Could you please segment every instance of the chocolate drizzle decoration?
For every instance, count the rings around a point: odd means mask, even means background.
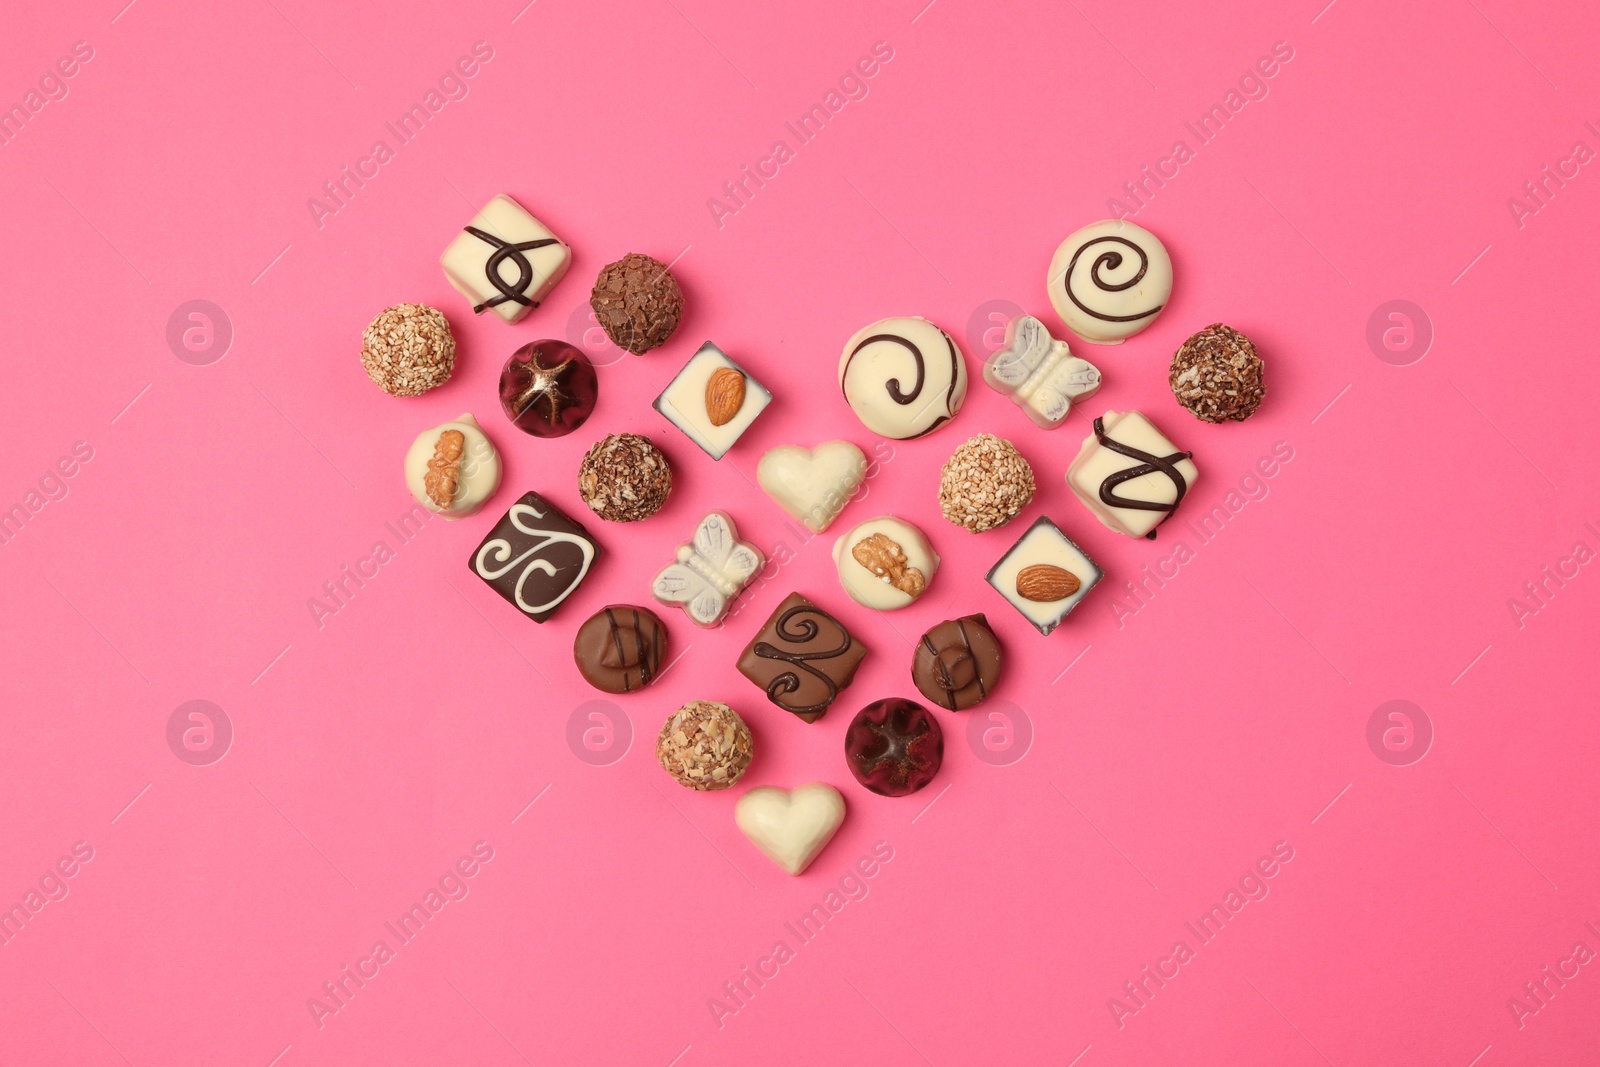
[[[774,705],[809,723],[821,717],[852,680],[868,650],[838,619],[795,592],[780,602],[740,654],[736,669],[763,692]]]
[[[910,352],[916,367],[916,377],[913,389],[909,393],[903,392],[899,378],[888,378],[884,385],[892,400],[901,405],[909,405],[919,397],[925,385],[926,367],[924,357],[919,347],[906,338],[892,334],[874,334],[862,340],[851,353],[851,358],[870,345],[880,342],[886,342],[900,345]]]
[[[631,624],[626,627],[619,625],[616,608],[610,606],[604,610],[616,659],[614,666],[621,668],[625,692],[631,688],[631,681],[627,675],[627,667],[635,667],[639,672],[639,688],[646,686],[653,680],[658,650],[645,640],[645,624],[637,608],[630,608],[632,617]]]
[[[1137,465],[1119,471],[1104,479],[1099,489],[1099,498],[1109,506],[1145,511],[1172,512],[1187,492],[1187,481],[1174,463],[1192,457],[1192,451],[1179,451],[1165,457],[1158,457],[1113,439],[1104,430],[1103,417],[1097,417],[1093,423],[1094,432],[1101,445],[1114,452],[1139,461]],[[1156,472],[1166,475],[1175,487],[1175,499],[1170,503],[1140,500],[1120,496],[1115,493],[1116,487],[1128,481]],[[1155,539],[1156,532],[1153,528],[1146,536],[1150,539]]]
[[[795,670],[786,671],[773,678],[766,686],[767,696],[777,705],[797,714],[818,713],[825,711],[838,695],[839,687],[836,681],[825,672],[812,666],[810,661],[835,659],[846,654],[853,646],[853,639],[844,626],[826,612],[810,604],[801,604],[783,611],[774,623],[774,635],[783,641],[796,645],[803,645],[815,640],[821,632],[817,619],[824,620],[838,629],[841,642],[829,648],[808,652],[787,650],[765,641],[758,641],[752,648],[758,657],[787,663],[819,680],[825,688],[826,698],[812,704],[792,704],[780,698],[798,692],[803,682]]]
[[[919,347],[908,338],[895,334],[884,333],[867,336],[850,351],[850,362],[865,348],[880,341],[900,345],[910,353],[915,363],[916,375],[913,388],[908,392],[904,391],[899,377],[891,377],[885,381],[884,386],[891,399],[899,405],[908,406],[919,398],[926,384],[927,371],[926,360]],[[941,328],[940,332],[946,341],[951,362],[950,383],[946,391],[946,411],[950,410],[957,387],[961,357],[951,338]],[[931,425],[916,436],[925,435],[949,420],[950,415],[943,415],[936,419]]]
[[[495,248],[484,266],[487,279],[501,294],[474,306],[474,313],[480,314],[486,309],[510,301],[526,306],[535,306],[525,294],[533,279],[533,270],[523,252],[559,243],[556,238],[546,238],[512,244],[476,227],[468,226],[464,230]],[[509,258],[519,270],[516,281],[508,286],[500,273],[500,265]]]
[[[1107,322],[1132,322],[1152,316],[1162,310],[1164,303],[1141,313],[1119,316],[1102,313],[1084,303],[1072,289],[1072,278],[1079,259],[1088,250],[1098,244],[1110,243],[1123,245],[1133,250],[1139,258],[1139,270],[1127,281],[1120,283],[1107,282],[1101,278],[1101,270],[1115,270],[1122,266],[1123,253],[1115,249],[1100,252],[1090,265],[1090,279],[1096,288],[1105,292],[1119,292],[1134,287],[1145,275],[1149,266],[1149,255],[1136,243],[1125,238],[1110,235],[1097,237],[1076,249],[1066,268],[1063,282],[1065,293],[1075,306],[1092,317]]]

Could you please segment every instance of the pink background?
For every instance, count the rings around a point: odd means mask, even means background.
[[[982,1064],[1551,1064],[1592,1059],[1600,1017],[1600,969],[1564,959],[1600,946],[1593,670],[1600,579],[1572,548],[1600,549],[1591,317],[1600,181],[1586,166],[1520,221],[1506,200],[1597,138],[1596,16],[1574,0],[1171,4],[923,2],[754,5],[712,0],[479,0],[447,4],[71,0],[9,11],[0,40],[0,102],[20,101],[78,40],[94,55],[0,152],[7,322],[2,506],[19,503],[78,441],[93,455],[0,551],[7,771],[0,779],[0,905],[21,901],[78,841],[94,854],[0,951],[0,1062],[22,1064]],[[1117,350],[1081,347],[1108,379],[1092,409],[1140,407],[1198,460],[1199,486],[1155,543],[1122,540],[1095,524],[1061,480],[1087,421],[1047,434],[978,381],[972,316],[1007,300],[1056,325],[1041,284],[1052,250],[1183,138],[1195,153],[1135,216],[1168,243],[1178,285],[1156,326]],[[925,527],[945,561],[924,601],[889,617],[859,609],[838,590],[825,537],[803,544],[752,481],[763,448],[840,437],[877,447],[835,393],[835,359],[853,330],[892,313],[930,316],[966,347],[975,385],[954,427],[893,449],[839,527],[891,510]],[[566,741],[573,709],[594,698],[569,661],[573,628],[602,603],[646,599],[649,577],[714,505],[769,553],[793,555],[720,632],[664,612],[679,660],[653,689],[614,701],[614,763],[584,763]],[[636,527],[588,522],[609,554],[571,604],[542,628],[519,618],[463,567],[472,548],[518,493],[535,488],[582,518],[573,472],[590,442],[622,430],[648,432],[673,458],[678,484],[665,511]],[[946,764],[933,788],[906,800],[874,797],[851,781],[839,751],[851,712],[909,687],[910,642],[937,619],[986,611],[1010,657],[996,703],[1033,741],[981,761],[962,714],[943,712]],[[669,346],[638,360],[595,345],[603,399],[584,429],[555,443],[522,436],[495,410],[498,367],[521,342],[579,335],[598,267],[632,250],[674,260],[691,309]],[[836,783],[850,804],[843,830],[806,875],[788,879],[735,830],[735,795],[681,791],[653,763],[662,718],[691,697],[733,702],[758,737],[748,784]],[[473,319],[435,261],[470,212],[499,191],[513,194],[575,248],[573,274],[521,325]],[[873,649],[836,711],[809,727],[769,706],[731,663],[770,607],[796,589],[838,612]],[[400,543],[384,527],[410,508],[399,460],[419,429],[473,410],[505,452],[506,484],[485,513]],[[985,586],[982,573],[1039,513],[1054,517],[1110,574],[1064,627],[1042,638]],[[719,466],[661,420],[648,401],[708,337],[766,382],[778,399]],[[1185,335],[1220,319],[1254,337],[1269,363],[1267,404],[1247,423],[1207,427],[1174,405],[1165,364]],[[939,518],[934,485],[949,451],[981,430],[1012,437],[1041,479],[1036,503],[1010,529],[974,537]],[[356,362],[363,324],[396,301],[431,302],[451,317],[462,355],[448,387],[404,402],[378,393]],[[370,146],[480,40],[493,59],[338,212],[315,223],[306,202]],[[232,348],[209,366],[180,362],[165,341],[169,314],[193,298],[215,302],[233,323]],[[1368,316],[1393,298],[1420,304],[1436,335],[1420,362],[1392,366],[1368,347]],[[222,707],[236,734],[220,762],[193,767],[168,749],[167,720],[194,698]],[[1423,760],[1395,767],[1368,748],[1368,718],[1394,698],[1418,704],[1436,735]],[[880,40],[894,55],[811,144],[785,130]],[[494,855],[410,945],[385,930],[481,840]],[[1209,945],[1185,930],[1279,842],[1294,855]],[[1293,55],[1209,145],[1187,130],[1279,41]],[[880,843],[893,856],[808,944],[787,930]],[[382,538],[395,557],[320,628],[306,603]],[[1209,544],[1186,529],[1278,447],[1293,453]],[[706,202],[783,138],[795,157],[719,228]],[[307,1001],[384,939],[395,957],[320,1026]],[[782,939],[794,957],[721,1024],[708,1003]],[[1182,939],[1195,955],[1141,1007],[1122,990]],[[1195,556],[1140,606],[1118,593],[1183,540]],[[1546,966],[1577,972],[1534,1014],[1507,1007]],[[1536,579],[1555,593],[1519,620],[1508,602]]]

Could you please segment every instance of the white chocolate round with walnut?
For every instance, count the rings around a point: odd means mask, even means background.
[[[449,520],[470,516],[480,510],[500,487],[502,472],[498,452],[469,412],[454,420],[432,428],[418,435],[405,457],[405,475],[408,488],[418,503]]]
[[[877,610],[892,610],[907,606],[924,593],[939,566],[939,559],[925,535],[913,524],[892,516],[882,516],[857,525],[834,543],[833,554],[842,587],[858,603]]]

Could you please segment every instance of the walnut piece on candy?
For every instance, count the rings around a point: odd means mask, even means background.
[[[370,379],[389,395],[406,397],[419,395],[447,382],[454,370],[456,343],[447,320],[439,310],[421,304],[400,304],[384,309],[364,330],[361,361]]]
[[[1033,500],[1035,484],[1032,468],[1010,442],[991,434],[981,434],[971,438],[955,450],[942,469],[939,496],[942,514],[950,521],[975,533],[980,533],[1006,524]]]
[[[1264,364],[1253,343],[1241,333],[1222,323],[1216,323],[1193,335],[1183,343],[1174,355],[1169,372],[1169,383],[1178,402],[1203,422],[1218,423],[1229,420],[1243,421],[1256,412],[1264,396]]]
[[[663,506],[672,488],[672,471],[665,455],[642,435],[625,433],[611,435],[592,446],[579,466],[579,488],[585,503],[600,517],[609,521],[630,522],[648,518]]]
[[[732,786],[741,778],[752,759],[753,739],[743,719],[725,703],[696,700],[686,704],[667,719],[658,737],[656,753],[661,766],[681,785],[697,791],[714,791]]]

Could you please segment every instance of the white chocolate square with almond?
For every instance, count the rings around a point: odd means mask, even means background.
[[[1052,632],[1104,576],[1102,569],[1048,518],[1041,516],[988,572],[986,579],[1008,602],[1043,634]]]
[[[472,303],[475,314],[490,310],[509,324],[522,320],[564,276],[571,263],[571,249],[512,198],[501,193],[478,212],[442,253],[440,263],[449,283]]]
[[[720,460],[737,441],[772,400],[772,394],[714,344],[706,341],[659,396],[653,406],[714,460]]]

